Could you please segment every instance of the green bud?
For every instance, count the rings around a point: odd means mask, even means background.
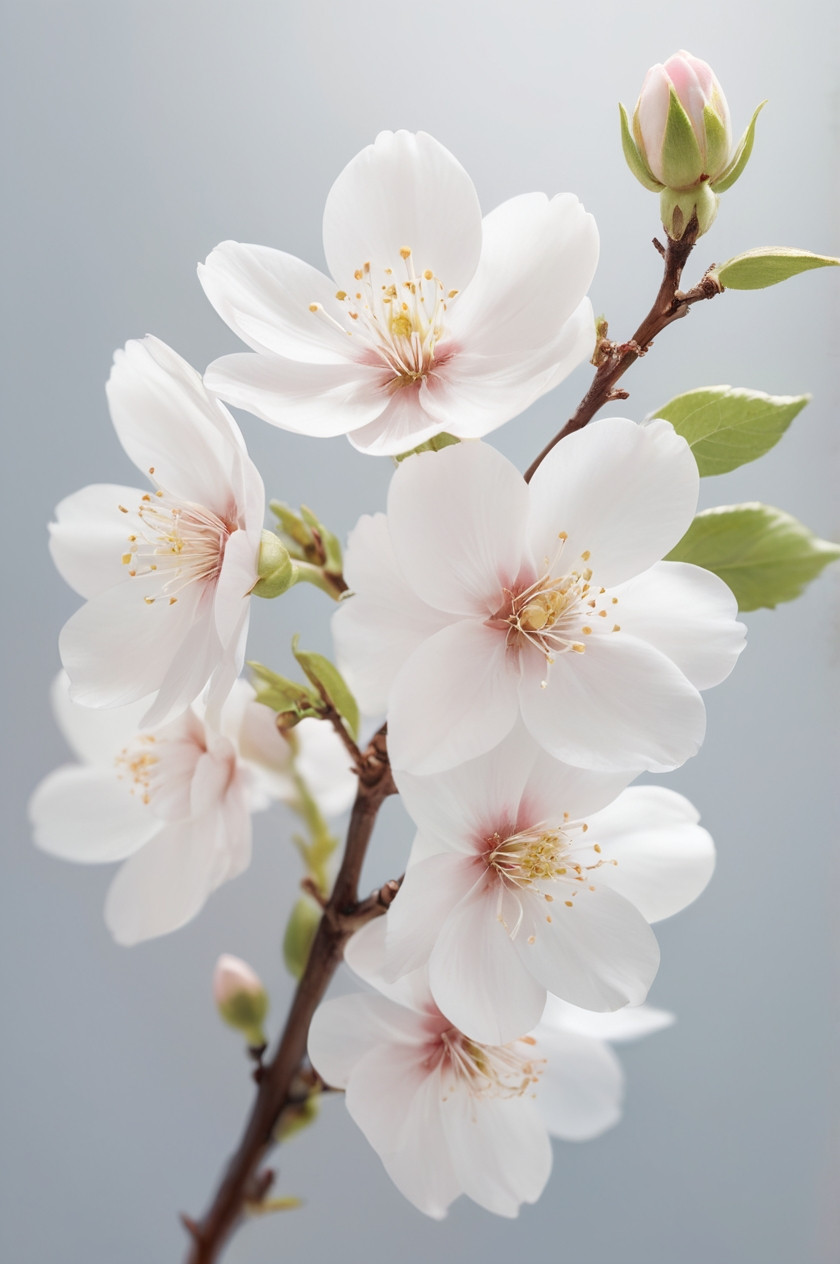
[[[663,225],[669,237],[676,241],[682,238],[692,218],[696,214],[698,224],[697,237],[707,232],[716,218],[719,200],[708,184],[704,182],[691,189],[682,191],[664,189],[660,196],[660,212]]]
[[[219,1014],[226,1023],[243,1034],[250,1048],[258,1048],[266,1044],[263,1024],[269,1008],[268,997],[259,978],[246,962],[229,954],[223,954],[217,961],[213,977],[213,994]]]
[[[282,1113],[274,1134],[275,1139],[278,1143],[286,1141],[316,1121],[319,1115],[320,1107],[320,1094],[316,1091],[311,1094],[300,1104],[286,1108]]]
[[[254,595],[266,598],[274,598],[287,591],[297,580],[296,567],[287,549],[277,536],[272,531],[262,530],[258,567],[259,579],[252,591]]]
[[[293,907],[285,932],[283,944],[283,954],[286,967],[291,975],[296,979],[300,979],[306,966],[314,937],[321,919],[321,911],[315,902],[306,896],[302,896]]]

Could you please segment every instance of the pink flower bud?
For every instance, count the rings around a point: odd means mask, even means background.
[[[231,954],[223,954],[218,958],[213,975],[213,996],[217,1005],[221,1005],[243,992],[253,996],[263,993],[264,989],[259,978],[250,966],[243,960]]]
[[[225,1022],[243,1033],[251,1046],[258,1046],[265,1043],[262,1025],[268,1009],[268,997],[258,976],[246,962],[233,955],[223,954],[217,961],[213,976],[213,996],[219,1013]]]
[[[633,130],[640,154],[654,178],[669,189],[686,190],[703,181],[713,181],[722,174],[730,160],[732,141],[728,106],[718,81],[707,63],[682,51],[647,72],[633,116]]]

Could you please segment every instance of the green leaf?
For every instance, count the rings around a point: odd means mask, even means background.
[[[724,287],[737,290],[747,290],[767,288],[802,272],[817,268],[836,266],[840,265],[840,259],[785,247],[765,247],[745,252],[735,256],[713,269],[713,273]]]
[[[314,938],[322,915],[320,909],[312,899],[302,895],[295,904],[290,915],[285,931],[283,943],[283,952],[284,962],[289,973],[297,980],[301,978],[307,963]]]
[[[292,724],[304,718],[321,714],[322,705],[320,697],[305,685],[290,680],[275,673],[259,662],[249,661],[248,665],[256,678],[254,682],[256,700],[279,714],[291,717]]]
[[[439,451],[460,442],[457,437],[446,432],[441,432],[410,450],[395,456],[394,460],[399,463],[413,455],[428,451]]]
[[[628,115],[624,105],[619,103],[621,122],[621,139],[623,152],[628,166],[635,177],[645,188],[651,191],[659,191],[664,187],[651,173],[640,152],[631,131]]]
[[[840,546],[818,538],[807,527],[783,511],[758,502],[710,509],[697,515],[685,535],[665,560],[689,562],[709,570],[721,577],[734,593],[741,611],[775,607],[779,603],[795,599],[826,565],[840,557]]]
[[[667,419],[690,444],[702,476],[723,474],[761,456],[774,446],[809,400],[811,396],[773,396],[759,392],[725,386],[717,386],[694,390],[673,398],[654,413],[653,417]]]
[[[757,107],[749,123],[736,148],[731,161],[721,175],[712,184],[713,192],[718,193],[726,191],[733,185],[743,172],[751,155],[754,141],[755,128],[758,116],[766,103],[764,100]]]
[[[293,654],[309,680],[316,688],[322,700],[333,707],[345,721],[354,739],[358,736],[359,722],[359,710],[355,699],[346,683],[336,667],[322,655],[311,652],[298,651],[298,639],[296,635],[292,643]]]

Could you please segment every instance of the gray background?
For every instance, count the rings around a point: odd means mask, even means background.
[[[159,1264],[180,1259],[185,1242],[174,1213],[202,1209],[240,1126],[251,1093],[238,1040],[218,1024],[208,995],[212,965],[220,950],[245,955],[272,987],[277,1022],[290,992],[277,951],[297,872],[282,811],[259,820],[254,865],[181,933],[128,951],[112,945],[100,916],[110,870],[68,866],[33,851],[24,806],[33,784],[66,756],[46,705],[59,628],[78,603],[49,566],[45,525],[57,500],[86,482],[135,479],[110,430],[103,389],[114,347],[153,330],[199,367],[238,344],[202,298],[194,266],[222,238],[276,245],[321,265],[320,216],[327,188],[344,163],[383,127],[426,128],[451,148],[474,176],[484,207],[530,189],[575,190],[600,223],[603,255],[592,298],[619,336],[633,329],[658,281],[656,202],[622,168],[615,101],[632,105],[646,67],[683,45],[714,63],[740,132],[758,99],[769,97],[752,163],[697,252],[697,268],[754,245],[786,243],[836,253],[837,28],[827,3],[582,4],[554,3],[260,3],[19,0],[5,6],[3,263],[5,492],[7,743],[2,897],[3,1101],[2,1258],[24,1264]],[[246,1225],[228,1251],[229,1264],[267,1264],[272,1260],[414,1262],[545,1258],[587,1264],[822,1264],[835,1258],[837,922],[836,818],[831,820],[838,599],[836,572],[792,606],[749,616],[750,646],[730,681],[708,696],[709,737],[700,755],[666,782],[695,799],[720,848],[718,875],[700,903],[658,931],[664,959],[651,999],[678,1012],[677,1027],[622,1052],[629,1080],[625,1121],[596,1143],[559,1146],[548,1192],[515,1223],[501,1222],[462,1200],[441,1225],[423,1219],[393,1189],[338,1099],[329,1102],[321,1123],[281,1154],[278,1192],[304,1196],[304,1210]],[[837,536],[837,275],[819,272],[762,294],[731,294],[696,311],[633,370],[625,412],[638,418],[683,389],[723,382],[781,393],[814,392],[814,401],[769,458],[704,486],[705,504],[760,498],[787,508],[823,534]],[[312,504],[341,532],[384,502],[390,462],[358,456],[343,440],[309,442],[245,417],[242,427],[271,495]],[[326,599],[312,589],[257,610],[250,653],[283,668],[292,631],[327,650]],[[585,368],[493,439],[523,467],[573,407],[588,382]],[[388,805],[365,877],[369,887],[401,871],[410,830],[399,806]]]

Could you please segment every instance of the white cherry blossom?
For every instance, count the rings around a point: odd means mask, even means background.
[[[595,338],[593,314],[586,294],[598,260],[598,237],[594,221],[574,195],[527,194],[507,201],[482,220],[475,186],[457,160],[430,135],[384,131],[349,163],[331,188],[324,211],[324,249],[331,278],[281,250],[229,241],[218,246],[199,269],[201,283],[218,314],[254,352],[223,356],[208,368],[205,380],[221,397],[282,428],[319,437],[347,434],[356,448],[375,454],[402,453],[444,430],[466,437],[482,436],[512,418],[591,355]]]
[[[87,602],[66,624],[60,636],[60,653],[77,701],[91,707],[120,706],[146,698],[145,724],[157,725],[185,710],[210,681],[209,704],[216,713],[241,670],[249,613],[249,594],[256,581],[264,505],[263,484],[230,413],[205,388],[198,373],[161,341],[149,336],[118,351],[106,390],[116,434],[130,458],[151,482],[150,489],[98,484],[84,488],[59,504],[51,531],[51,554],[62,576]]]
[[[109,710],[90,710],[70,700],[67,677],[61,674],[53,687],[53,702],[57,720],[80,763],[64,765],[46,777],[35,790],[29,805],[36,845],[57,857],[84,863],[124,861],[109,890],[104,913],[108,925],[118,943],[132,944],[173,931],[195,917],[216,887],[240,874],[249,864],[251,851],[251,815],[278,799],[295,805],[298,795],[291,769],[292,748],[277,730],[271,710],[255,702],[253,688],[239,680],[223,707],[218,731],[192,708],[163,726],[149,728],[142,720],[143,703]],[[342,744],[325,721],[305,720],[294,730],[298,749],[323,760],[321,805],[334,812],[350,805],[355,785]]]
[[[440,1010],[471,1038],[498,1045],[536,1024],[549,992],[588,1010],[609,1011],[644,1001],[659,964],[659,949],[649,924],[680,911],[703,891],[714,869],[714,845],[689,801],[659,786],[624,787],[629,775],[596,773],[561,764],[547,756],[518,727],[495,751],[431,779],[395,774],[404,803],[418,827],[404,881],[386,921],[384,977],[394,979],[428,964],[430,989]]]
[[[437,1008],[420,971],[390,988],[364,968],[364,960],[376,955],[382,932],[375,922],[351,940],[350,962],[380,993],[350,994],[324,1002],[314,1016],[309,1035],[309,1054],[315,1068],[329,1085],[345,1089],[347,1110],[381,1158],[386,1171],[403,1195],[424,1213],[439,1220],[461,1193],[493,1213],[514,1218],[521,1204],[536,1202],[544,1188],[553,1165],[549,1134],[572,1142],[591,1139],[619,1122],[624,1078],[618,1059],[605,1040],[633,1038],[669,1025],[672,1016],[646,1007],[613,1015],[587,1015],[550,997],[541,1021],[529,1032],[503,1045],[479,1043],[458,1030]]]
[[[470,441],[402,461],[390,485],[387,516],[363,517],[351,537],[344,572],[353,594],[340,605],[333,622],[339,665],[367,713],[387,711],[392,765],[420,775],[435,773],[491,750],[510,732],[519,715],[539,745],[556,758],[588,769],[668,771],[696,753],[705,732],[705,709],[699,693],[728,676],[744,643],[735,600],[721,579],[698,566],[660,561],[683,535],[694,515],[700,478],[690,448],[665,420],[639,426],[624,418],[598,420],[559,443],[540,465],[529,487],[512,464],[490,446]]]

